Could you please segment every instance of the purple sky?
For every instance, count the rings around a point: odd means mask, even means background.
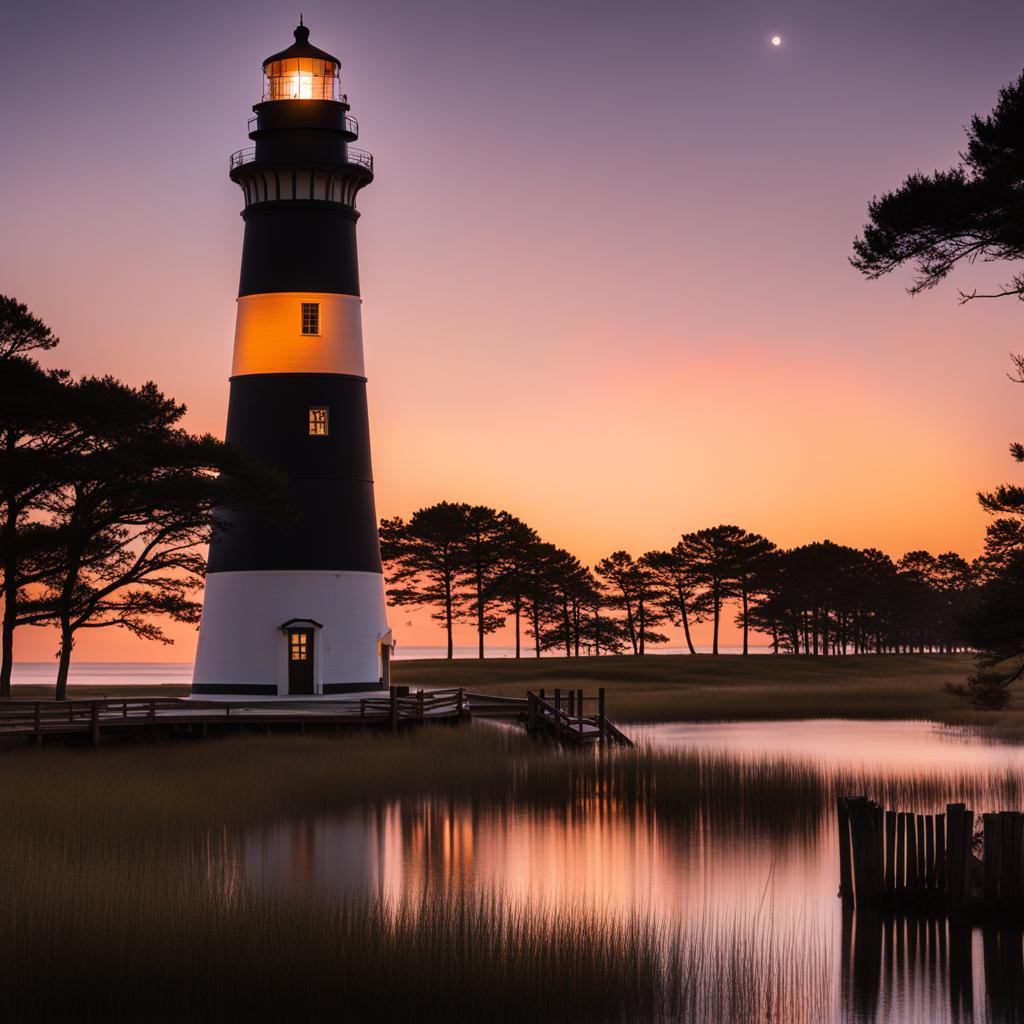
[[[963,141],[962,126],[1024,68],[1024,4],[981,2],[818,3],[302,4],[313,42],[343,58],[342,79],[379,174],[361,198],[360,251],[379,513],[393,516],[446,496],[507,507],[589,562],[614,549],[670,546],[680,531],[731,520],[789,545],[824,536],[899,553],[917,546],[977,553],[985,524],[972,493],[1012,473],[1005,446],[1018,435],[1022,392],[1006,382],[1007,352],[1020,349],[1024,310],[1015,301],[957,306],[954,287],[1008,277],[987,267],[913,301],[903,293],[907,277],[867,284],[845,262],[869,198],[914,170],[950,165]],[[227,176],[227,154],[247,144],[245,122],[260,91],[260,60],[288,44],[300,9],[269,3],[5,4],[2,11],[0,289],[24,300],[65,338],[49,361],[82,372],[112,371],[135,383],[151,377],[189,406],[192,427],[223,430],[241,238],[240,195]]]

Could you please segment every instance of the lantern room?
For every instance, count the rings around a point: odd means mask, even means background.
[[[323,100],[345,102],[339,87],[340,60],[309,43],[309,29],[301,23],[294,31],[295,41],[290,47],[264,60],[264,101],[291,100]]]

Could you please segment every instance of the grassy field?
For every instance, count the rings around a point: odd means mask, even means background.
[[[461,686],[473,691],[521,696],[529,689],[607,688],[609,716],[619,722],[696,721],[830,717],[884,719],[912,719],[1024,729],[1024,698],[1015,693],[1007,710],[998,714],[972,712],[942,689],[945,681],[962,682],[973,670],[974,660],[968,655],[897,655],[832,658],[711,655],[652,655],[641,657],[484,659],[398,661],[393,664],[394,681],[415,688]],[[185,687],[71,686],[72,698],[136,696],[180,696],[188,692]],[[35,699],[52,695],[50,687],[15,686],[15,696]]]
[[[415,686],[462,686],[475,691],[513,695],[541,687],[606,688],[609,716],[620,722],[687,720],[692,721],[833,717],[883,719],[920,719],[969,724],[989,724],[1009,727],[1024,725],[1024,699],[1016,698],[1007,711],[999,715],[972,713],[942,688],[945,681],[962,682],[973,670],[973,658],[963,655],[865,656],[836,658],[655,655],[642,658],[622,657],[469,661],[399,661],[394,664],[395,681]]]

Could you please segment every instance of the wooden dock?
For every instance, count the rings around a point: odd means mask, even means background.
[[[472,718],[512,720],[530,732],[569,746],[612,743],[632,747],[632,742],[605,715],[604,689],[589,697],[582,690],[556,691],[550,699],[544,690],[519,698],[472,693],[462,688],[410,691],[405,686],[396,686],[378,696],[304,700],[271,698],[219,700],[184,698],[132,698],[49,701],[0,700],[0,739],[26,738],[38,744],[51,737],[84,737],[96,747],[104,737],[144,736],[154,739],[173,736],[200,736],[257,731],[333,730],[374,728],[396,730],[410,726],[455,722]]]
[[[581,689],[562,690],[556,687],[550,697],[543,688],[537,692],[528,691],[526,698],[507,697],[469,692],[465,693],[474,717],[513,720],[524,726],[530,735],[539,735],[569,746],[582,746],[594,743],[601,745],[609,743],[632,747],[632,741],[607,718],[605,707],[605,690],[601,687],[594,695],[588,695]]]
[[[48,737],[85,737],[96,747],[103,737],[141,735],[156,739],[171,736],[207,736],[234,732],[319,729],[339,731],[344,728],[382,728],[394,731],[407,726],[459,721],[469,716],[469,706],[462,688],[406,693],[394,686],[388,694],[355,699],[302,701],[292,700],[217,701],[186,698],[44,701],[0,700],[0,739],[24,737],[40,745]]]
[[[848,907],[944,914],[954,917],[1024,920],[1024,814],[1016,811],[982,814],[982,833],[975,837],[975,814],[962,803],[948,804],[945,814],[924,815],[886,810],[863,797],[839,798],[837,806],[839,850],[839,895]]]

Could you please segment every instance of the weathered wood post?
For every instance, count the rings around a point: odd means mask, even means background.
[[[1019,907],[1022,896],[1022,871],[1024,867],[1024,822],[1024,817],[1018,812],[1009,812],[1010,826],[1010,845],[1006,861],[1009,868],[1007,879],[1006,897],[1012,907]]]
[[[158,730],[156,718],[156,703],[154,699],[149,702],[149,716],[151,737],[155,739],[158,738]]]
[[[930,890],[934,888],[935,884],[935,849],[934,826],[934,816],[930,814],[925,816],[925,836],[926,854],[925,858],[926,870],[926,887]]]
[[[582,689],[577,689],[577,710],[578,726],[581,737],[582,738],[584,716],[584,694]]]
[[[418,718],[421,725],[425,720],[424,691],[420,689],[417,696],[418,706],[417,708],[418,712]]]
[[[561,692],[560,688],[555,688],[554,694],[555,700],[555,734],[556,738],[560,743],[562,734],[561,707]]]
[[[936,814],[935,819],[935,887],[941,891],[945,891],[946,870],[945,814]]]
[[[966,810],[963,803],[947,804],[946,821],[946,883],[947,905],[952,917],[962,917],[968,908],[971,892],[973,813]]]
[[[923,888],[926,884],[925,855],[924,818],[922,815],[916,815],[917,847],[917,864],[918,885]]]
[[[881,900],[885,892],[885,883],[884,879],[885,859],[884,809],[872,801],[871,806],[871,829],[872,843],[871,896],[876,902]]]
[[[906,887],[906,823],[907,815],[904,811],[897,814],[896,833],[895,891],[902,893]]]
[[[607,735],[605,713],[605,688],[601,687],[598,691],[598,707],[599,729],[599,741],[602,746],[606,744],[607,740]]]
[[[846,799],[842,797],[837,797],[837,813],[839,856],[839,874],[840,878],[839,893],[844,905],[848,907],[853,905],[854,899],[851,857],[850,819]]]
[[[855,904],[858,908],[870,904],[870,871],[871,815],[867,799],[862,796],[847,800],[851,838],[853,878],[855,893]]]
[[[983,892],[985,900],[990,903],[994,903],[998,900],[1002,850],[1001,845],[1001,822],[998,814],[986,813],[983,816],[983,833],[984,837],[983,858]]]
[[[567,698],[567,714],[572,718],[575,714],[576,693],[574,689],[570,689]]]
[[[457,693],[457,714],[460,719],[463,717],[465,707],[464,692],[464,688],[459,686]]]
[[[896,887],[895,866],[896,826],[897,816],[895,811],[887,810],[885,814],[885,890],[890,893],[894,892]]]
[[[36,701],[34,705],[34,727],[35,741],[37,746],[41,746],[42,737],[41,720],[41,709],[40,702]]]
[[[90,729],[92,746],[95,748],[99,745],[100,732],[99,717],[99,702],[93,699],[90,706]]]
[[[537,721],[537,697],[532,691],[528,691],[528,695],[527,728],[528,732],[532,733],[536,731]]]
[[[907,848],[906,857],[906,884],[908,889],[917,889],[919,884],[916,823],[914,814],[908,812],[906,826],[906,844]]]
[[[398,728],[398,701],[396,689],[392,686],[390,689],[390,723],[392,732],[396,732]]]

